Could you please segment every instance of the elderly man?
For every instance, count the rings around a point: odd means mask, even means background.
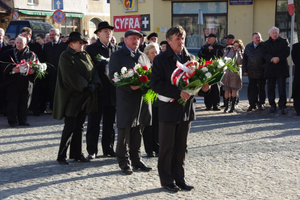
[[[42,94],[45,99],[47,95],[48,97],[49,95],[50,109],[52,109],[56,82],[57,76],[57,71],[59,59],[62,52],[66,50],[67,46],[67,44],[66,43],[61,41],[60,38],[60,33],[59,29],[53,28],[49,30],[50,42],[46,43],[45,44],[43,50],[45,58],[45,62],[50,63],[52,67],[48,67],[47,70],[48,74],[46,75],[45,84],[47,88],[44,90],[49,92],[46,94]]]
[[[191,190],[195,187],[189,185],[185,182],[184,169],[185,161],[187,150],[187,137],[190,129],[191,123],[196,118],[195,109],[195,97],[181,90],[176,86],[171,84],[170,78],[173,72],[177,68],[175,63],[179,62],[184,63],[190,60],[195,59],[193,55],[189,54],[184,46],[186,34],[185,30],[180,25],[169,29],[166,34],[167,43],[167,50],[156,56],[154,59],[151,84],[152,89],[160,95],[165,97],[169,97],[175,99],[175,101],[171,102],[162,98],[158,100],[159,118],[159,150],[158,169],[161,185],[166,189],[173,192],[176,192],[180,190]],[[179,104],[177,100],[181,98],[187,100],[185,106]],[[206,84],[202,88],[203,91],[207,91],[210,85]]]
[[[198,57],[207,60],[207,61],[211,59],[218,58],[222,57],[224,53],[224,46],[221,45],[216,42],[216,35],[214,34],[209,34],[208,37],[207,44],[201,47],[200,51],[199,49]],[[212,108],[215,112],[220,110],[219,106],[220,100],[220,85],[216,84],[212,86],[210,91],[209,94],[205,95],[204,97],[204,101],[206,108],[206,110],[211,110]]]
[[[24,68],[20,66],[17,66],[11,62],[17,63],[21,63],[22,60],[29,61],[33,61],[37,60],[37,56],[31,51],[29,49],[26,38],[22,36],[18,36],[16,39],[16,47],[5,52],[1,57],[1,61],[12,64],[6,65],[4,72],[3,81],[3,85],[5,89],[6,94],[7,108],[7,114],[8,124],[12,127],[19,125],[23,126],[27,126],[31,125],[27,121],[27,110],[30,103],[30,96],[32,92],[33,82],[33,77],[32,75],[35,71],[31,70],[28,75],[27,72],[23,71]]]
[[[155,32],[151,33],[147,36],[148,43],[155,42],[153,43],[158,43],[158,34]]]
[[[133,174],[132,167],[144,171],[149,171],[152,169],[144,164],[141,158],[140,152],[142,128],[141,125],[148,125],[145,120],[148,113],[143,111],[142,102],[143,104],[143,93],[139,86],[124,85],[116,88],[117,123],[118,131],[118,136],[116,152],[117,159],[122,172],[128,175]],[[150,68],[151,64],[147,56],[138,50],[140,38],[143,36],[140,32],[133,30],[129,30],[125,32],[125,45],[120,49],[112,54],[109,63],[109,70],[110,78],[113,79],[115,72],[121,73],[121,68],[125,66],[129,69],[134,68],[136,64],[140,63],[143,66]]]
[[[86,42],[79,32],[72,32],[66,44],[68,44],[68,48],[62,54],[59,60],[58,69],[53,111],[53,118],[60,120],[64,118],[65,125],[62,134],[57,160],[59,164],[67,165],[69,163],[66,158],[67,148],[70,144],[70,159],[74,159],[76,161],[87,162],[90,160],[82,155],[82,138],[83,126],[86,114],[97,110],[97,96],[96,89],[101,88],[101,83],[93,64],[91,57],[83,49],[83,47]]]
[[[266,62],[265,67],[265,71],[264,75],[267,79],[268,99],[271,106],[270,113],[274,113],[276,111],[275,94],[276,83],[277,83],[279,95],[279,100],[278,105],[282,115],[287,114],[286,107],[286,78],[289,77],[289,69],[287,61],[287,57],[289,56],[290,52],[289,44],[287,40],[279,36],[279,28],[273,26],[269,31],[269,38],[264,44],[264,50],[263,54]]]
[[[244,52],[243,62],[242,64],[243,74],[248,77],[249,81],[248,88],[248,100],[250,105],[246,111],[249,112],[256,108],[256,105],[260,111],[261,109],[263,111],[266,97],[266,93],[265,88],[266,80],[264,77],[264,69],[265,61],[262,54],[263,48],[262,38],[260,32],[255,32],[252,36],[252,42],[247,45]]]
[[[114,27],[109,25],[109,23],[104,21],[99,23],[97,29],[94,33],[100,38],[95,43],[90,45],[86,47],[86,50],[89,54],[94,62],[94,66],[97,71],[103,86],[102,90],[98,91],[98,111],[88,114],[88,123],[86,137],[87,146],[87,150],[89,154],[89,159],[95,159],[98,153],[98,144],[100,129],[100,122],[102,117],[102,147],[103,155],[115,157],[114,146],[115,134],[114,127],[116,108],[116,90],[114,86],[110,81],[107,75],[108,65],[108,59],[114,51],[115,52],[118,48],[118,46],[111,44],[110,41],[112,37]],[[101,60],[97,59],[97,55],[100,55],[104,58]]]

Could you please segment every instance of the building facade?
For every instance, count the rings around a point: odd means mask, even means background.
[[[68,34],[73,31],[78,31],[87,37],[92,37],[97,26],[99,22],[104,21],[110,21],[110,6],[109,1],[105,0],[37,0],[0,0],[0,27],[6,29],[8,25],[11,20],[35,20],[42,21],[50,23],[54,27],[60,29],[62,34]],[[57,9],[62,10],[65,14],[65,19],[63,23],[56,23],[52,16]]]
[[[287,10],[287,0],[214,0],[210,1],[206,0],[190,0],[186,1],[182,0],[111,0],[111,21],[115,28],[114,34],[117,38],[124,36],[124,32],[128,29],[134,29],[142,31],[148,34],[152,32],[157,32],[160,41],[165,40],[165,32],[172,26],[178,24],[184,27],[187,33],[186,46],[190,48],[200,48],[205,42],[209,33],[214,33],[219,41],[224,42],[225,35],[232,34],[236,37],[243,40],[245,44],[250,43],[253,32],[260,32],[264,40],[268,39],[268,30],[275,25],[280,28],[282,37],[290,38],[290,17]]]

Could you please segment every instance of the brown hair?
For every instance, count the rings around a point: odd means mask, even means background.
[[[181,36],[185,37],[186,35],[186,33],[182,26],[178,25],[177,25],[173,27],[168,30],[166,34],[166,39],[167,39],[171,40],[173,35],[176,34],[176,35],[178,34],[181,38]]]
[[[21,33],[26,32],[29,34],[32,34],[32,30],[28,27],[23,27],[21,31]]]

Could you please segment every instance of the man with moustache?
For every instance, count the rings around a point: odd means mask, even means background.
[[[50,109],[52,110],[53,106],[53,102],[55,90],[55,87],[57,79],[57,71],[59,59],[62,52],[65,51],[68,45],[60,40],[60,33],[59,29],[53,28],[49,31],[50,38],[50,42],[46,43],[44,46],[43,50],[45,58],[45,62],[52,64],[49,66],[48,64],[47,70],[48,74],[46,76],[45,83],[46,89],[45,87],[44,91],[48,92],[43,94],[43,98],[47,98],[45,97],[49,95]]]
[[[258,107],[258,110],[263,110],[265,102],[266,97],[266,93],[265,88],[266,80],[264,77],[264,69],[265,61],[262,53],[263,51],[263,41],[260,33],[257,32],[252,34],[252,42],[247,45],[244,52],[243,62],[242,67],[244,75],[248,76],[249,81],[248,88],[248,100],[250,105],[246,111],[249,112]]]
[[[143,93],[139,86],[124,85],[116,88],[117,123],[118,131],[118,136],[116,152],[117,159],[122,172],[128,175],[133,174],[132,168],[144,171],[149,171],[152,169],[146,166],[142,161],[140,153],[142,126],[148,125],[146,119],[150,113],[143,105]],[[140,39],[143,35],[139,31],[133,30],[129,30],[125,32],[125,43],[122,48],[112,54],[110,58],[109,69],[110,78],[113,79],[115,71],[120,74],[121,68],[125,66],[128,69],[132,69],[138,63],[149,68],[150,68],[151,64],[147,56],[138,50]]]
[[[98,142],[100,130],[100,122],[102,117],[102,145],[103,155],[108,156],[115,157],[114,146],[115,134],[114,127],[116,108],[116,90],[110,81],[108,77],[108,59],[114,51],[115,52],[119,47],[109,42],[113,36],[113,31],[114,27],[109,25],[109,23],[104,21],[98,24],[98,29],[94,33],[98,35],[98,40],[93,44],[87,46],[86,49],[93,61],[95,69],[97,70],[98,74],[103,86],[102,90],[98,90],[98,111],[88,114],[88,123],[86,137],[87,146],[87,150],[89,154],[88,158],[93,159],[97,157],[98,151]],[[100,55],[104,58],[101,60],[97,60],[97,55]]]
[[[169,29],[166,34],[167,43],[167,50],[156,56],[154,59],[151,83],[151,88],[159,94],[158,102],[159,116],[159,149],[158,170],[161,184],[167,191],[177,192],[180,190],[184,190],[191,191],[194,187],[189,185],[185,182],[184,169],[185,161],[187,150],[187,137],[190,129],[191,123],[196,118],[195,109],[195,97],[181,90],[175,85],[171,84],[171,76],[176,67],[176,62],[184,63],[190,60],[195,60],[194,56],[190,54],[184,46],[186,34],[185,30],[179,25]],[[187,101],[184,106],[176,101],[181,98]],[[209,89],[209,85],[205,84],[202,88],[204,92]]]

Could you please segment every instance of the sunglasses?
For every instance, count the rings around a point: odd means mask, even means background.
[[[85,43],[81,41],[76,42],[79,43],[81,45],[83,45]]]

